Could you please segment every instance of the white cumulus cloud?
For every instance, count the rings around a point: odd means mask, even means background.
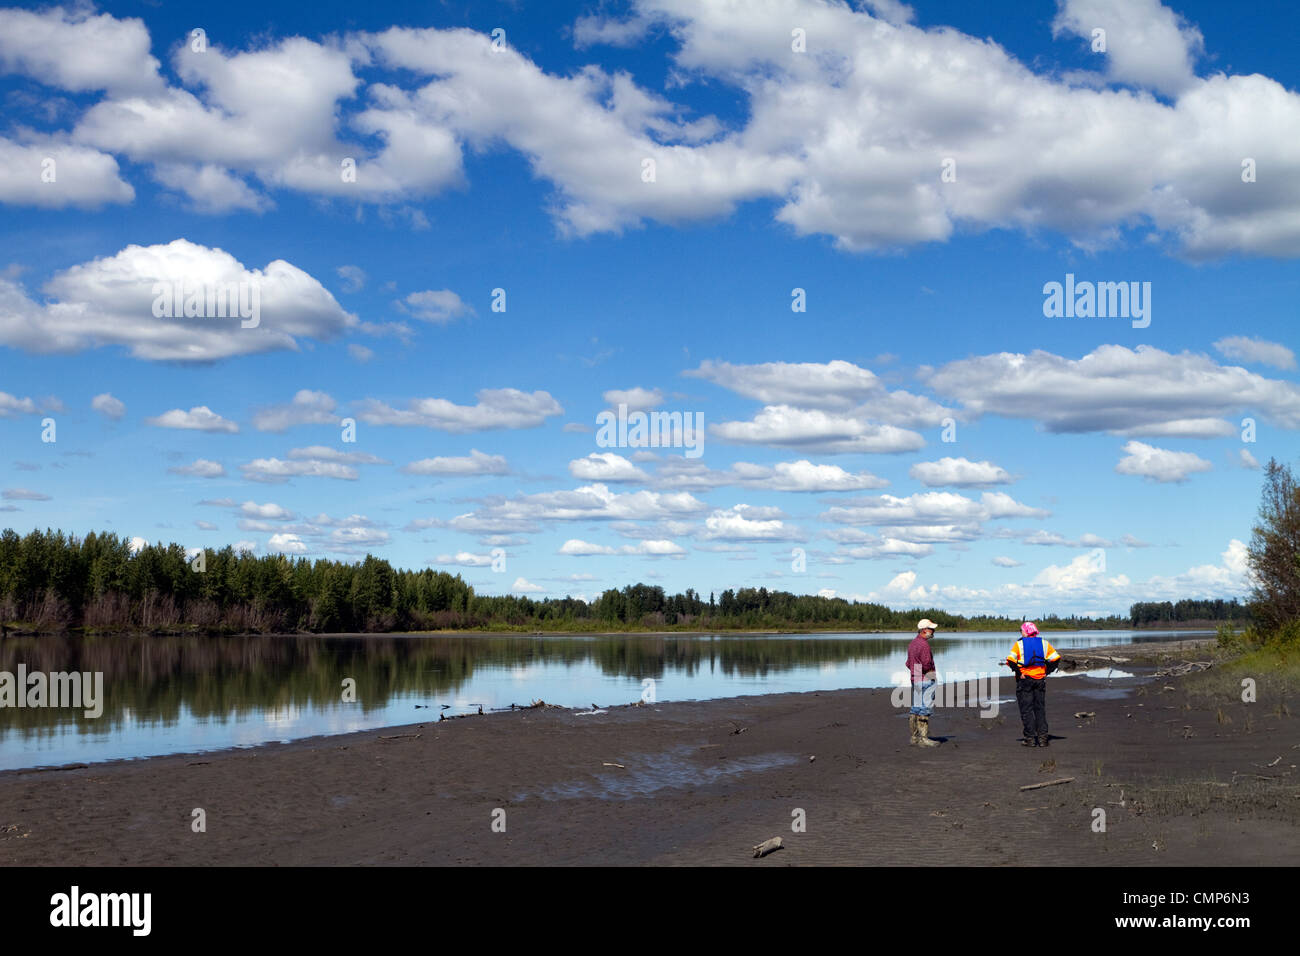
[[[584,458],[571,460],[568,467],[570,474],[581,480],[618,482],[633,481],[643,481],[648,478],[647,474],[622,456],[615,453],[593,453]]]
[[[563,414],[563,407],[546,391],[525,392],[512,388],[480,390],[476,395],[478,402],[472,406],[458,405],[446,399],[428,398],[410,400],[405,409],[398,409],[378,400],[368,399],[358,402],[358,417],[369,424],[430,428],[456,433],[465,433],[482,430],[531,428],[542,425],[548,417]]]
[[[486,454],[472,448],[470,455],[461,457],[448,457],[442,456],[423,459],[409,463],[400,469],[403,473],[421,475],[466,476],[485,475],[505,475],[510,472],[505,456]]]
[[[168,471],[172,473],[197,477],[208,478],[224,477],[226,473],[224,467],[218,462],[200,458],[188,465],[169,468]]]
[[[102,414],[110,420],[120,420],[126,414],[126,407],[124,403],[109,393],[103,393],[93,397],[91,404],[92,409]]]
[[[1129,441],[1123,448],[1125,455],[1115,467],[1115,471],[1122,474],[1144,477],[1161,483],[1184,482],[1190,474],[1208,471],[1213,468],[1210,462],[1190,452],[1178,452],[1153,446],[1137,441]]]
[[[1214,348],[1227,358],[1266,365],[1285,370],[1291,370],[1297,367],[1295,354],[1292,349],[1282,344],[1244,336],[1229,336],[1214,342]]]
[[[928,487],[946,486],[965,487],[987,487],[1009,483],[1014,480],[1006,470],[988,461],[973,462],[963,457],[945,457],[933,462],[921,462],[912,466],[909,471],[910,476]]]
[[[208,432],[235,433],[239,431],[238,425],[214,412],[206,406],[196,406],[187,411],[175,408],[157,416],[146,418],[145,424],[158,427],[187,430],[195,430]]]
[[[314,277],[280,258],[259,269],[248,269],[229,253],[178,238],[170,243],[147,246],[129,245],[115,255],[76,265],[54,275],[42,288],[48,301],[37,302],[15,280],[0,278],[0,344],[39,354],[69,354],[92,348],[122,346],[135,358],[154,361],[205,362],[277,350],[299,350],[299,339],[327,340],[358,324],[356,317],[346,312]],[[191,301],[201,304],[200,315],[178,315]],[[253,320],[256,301],[256,325],[244,325]],[[217,293],[227,296],[223,306]],[[246,305],[249,318],[239,312]]]

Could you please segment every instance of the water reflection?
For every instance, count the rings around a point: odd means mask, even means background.
[[[649,678],[658,702],[784,692],[889,686],[902,666],[910,634],[728,635],[511,636],[468,634],[413,636],[264,636],[233,638],[130,637],[126,636],[11,638],[0,640],[0,670],[14,675],[22,663],[28,672],[103,672],[105,699],[101,718],[87,720],[79,709],[0,707],[0,770],[204,750],[410,723],[543,700],[569,707],[625,703],[640,699]],[[941,674],[996,673],[1015,635],[973,633],[935,640],[933,647]],[[1061,650],[1140,640],[1171,640],[1203,632],[1107,632],[1050,635]],[[355,700],[344,702],[344,679],[355,681]]]

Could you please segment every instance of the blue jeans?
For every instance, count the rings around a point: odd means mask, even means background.
[[[910,714],[927,717],[932,716],[932,710],[936,695],[935,688],[936,680],[924,680],[920,683],[912,685],[913,697],[913,705],[910,710]]]

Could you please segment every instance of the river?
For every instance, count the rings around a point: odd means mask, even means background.
[[[0,706],[0,770],[221,749],[412,723],[542,702],[586,710],[645,699],[658,703],[760,694],[893,686],[901,677],[909,634],[726,635],[537,636],[469,634],[308,636],[298,635],[225,638],[138,637],[130,636],[9,638],[0,640],[0,672],[102,674],[101,714],[88,718],[84,708]],[[971,632],[933,640],[940,680],[1009,672],[997,666],[1015,641],[1012,633]],[[1204,631],[1111,631],[1052,632],[1044,636],[1061,649],[1206,636]]]

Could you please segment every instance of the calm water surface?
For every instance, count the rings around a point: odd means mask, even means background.
[[[11,638],[0,640],[0,671],[15,674],[22,663],[29,672],[102,672],[104,684],[103,715],[89,720],[80,709],[0,707],[0,770],[200,751],[371,729],[539,701],[577,708],[629,703],[640,699],[649,678],[658,702],[791,692],[892,686],[898,681],[911,633],[892,634],[653,636],[500,636],[453,634],[402,636],[271,636],[236,638],[175,638],[108,636],[92,638]],[[932,642],[941,679],[996,673],[1016,634],[972,632]],[[1051,634],[1048,638],[1060,649],[1204,636],[1207,632],[1082,631]],[[355,701],[344,702],[343,684],[355,681]]]

